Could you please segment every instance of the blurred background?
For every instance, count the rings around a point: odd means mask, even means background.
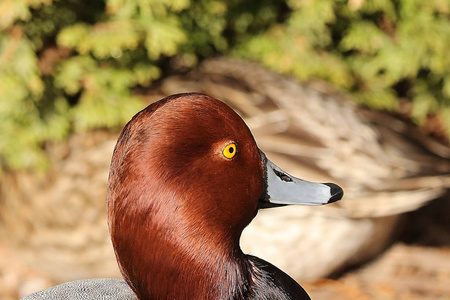
[[[194,91],[207,93],[228,103],[246,120],[260,146],[274,162],[295,175],[309,180],[335,182],[343,186],[346,194],[342,203],[331,207],[264,210],[244,233],[242,245],[245,250],[273,262],[303,284],[314,299],[450,299],[450,205],[448,189],[450,185],[450,0],[341,0],[233,1],[145,0],[0,0],[0,299],[14,299],[64,281],[98,277],[120,277],[109,240],[104,207],[108,169],[115,141],[123,125],[137,112],[150,103],[173,93]],[[274,230],[275,225],[284,225],[284,232]]]

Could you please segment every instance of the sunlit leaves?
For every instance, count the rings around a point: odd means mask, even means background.
[[[374,54],[383,47],[387,46],[392,42],[388,35],[380,29],[377,25],[372,22],[364,21],[358,21],[353,23],[345,34],[339,45],[342,51],[347,51],[356,50],[363,54],[371,55]]]
[[[132,50],[138,46],[140,39],[140,33],[135,29],[134,22],[111,22],[99,23],[92,26],[80,23],[63,29],[59,35],[57,41],[59,45],[76,49],[81,54],[92,53],[96,58],[101,59],[117,56],[117,51]]]
[[[131,17],[138,15],[145,17],[165,17],[169,14],[178,12],[189,7],[190,1],[188,0],[108,0],[107,3],[106,9],[109,14],[128,19]]]
[[[156,60],[162,55],[172,56],[177,53],[180,45],[186,41],[186,36],[184,32],[181,28],[181,25],[176,18],[172,17],[164,21],[142,22],[142,29],[145,33],[145,38],[144,42],[149,58]]]
[[[317,0],[315,1],[290,1],[291,5],[294,9],[290,17],[287,22],[289,30],[293,34],[300,34],[304,36],[312,46],[317,46],[324,47],[329,45],[331,41],[331,32],[327,29],[327,24],[334,23],[335,19],[334,5],[334,1],[328,0]]]
[[[23,20],[25,21],[31,19],[31,15],[30,8],[38,9],[42,4],[48,4],[52,2],[52,0],[2,0],[0,3],[0,30],[8,27],[12,25],[15,21],[19,20]]]
[[[144,108],[144,104],[139,97],[124,93],[115,93],[106,89],[102,89],[100,85],[99,87],[89,89],[83,93],[79,104],[74,109],[74,123],[76,131],[83,131],[94,128],[112,128],[119,129],[119,127],[128,121],[136,112]]]
[[[82,131],[94,128],[117,128],[128,120],[137,111],[143,108],[143,103],[138,96],[132,96],[131,88],[139,84],[145,86],[160,76],[159,69],[154,66],[147,66],[143,64],[138,64],[131,68],[110,68],[107,64],[103,66],[89,56],[78,56],[65,61],[61,66],[55,77],[57,86],[65,90],[70,95],[79,93],[81,94],[78,105],[72,109],[73,113],[73,124],[76,131]]]

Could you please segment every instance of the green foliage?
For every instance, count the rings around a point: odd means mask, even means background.
[[[438,117],[450,136],[450,19],[450,0],[421,1],[417,0],[288,0],[284,1],[266,0],[256,1],[246,0],[117,0],[89,1],[67,0],[0,0],[0,164],[7,168],[46,167],[46,161],[42,150],[47,141],[64,139],[72,132],[100,128],[118,128],[145,104],[134,90],[138,87],[147,87],[162,75],[170,58],[175,56],[190,68],[200,59],[219,54],[225,54],[260,61],[268,67],[279,72],[292,74],[303,80],[320,78],[352,93],[359,102],[377,109],[397,110],[399,97],[412,101],[411,119],[419,124],[424,124],[431,117]]]

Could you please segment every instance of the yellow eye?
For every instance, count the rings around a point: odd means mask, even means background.
[[[222,152],[225,158],[230,159],[231,159],[235,156],[237,151],[236,145],[235,143],[231,143],[226,146],[225,147]]]

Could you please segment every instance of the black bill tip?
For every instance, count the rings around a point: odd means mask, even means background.
[[[342,198],[344,194],[343,189],[337,185],[333,183],[324,183],[324,185],[326,185],[330,187],[331,198],[330,199],[327,204],[335,202],[341,199],[343,199]]]

